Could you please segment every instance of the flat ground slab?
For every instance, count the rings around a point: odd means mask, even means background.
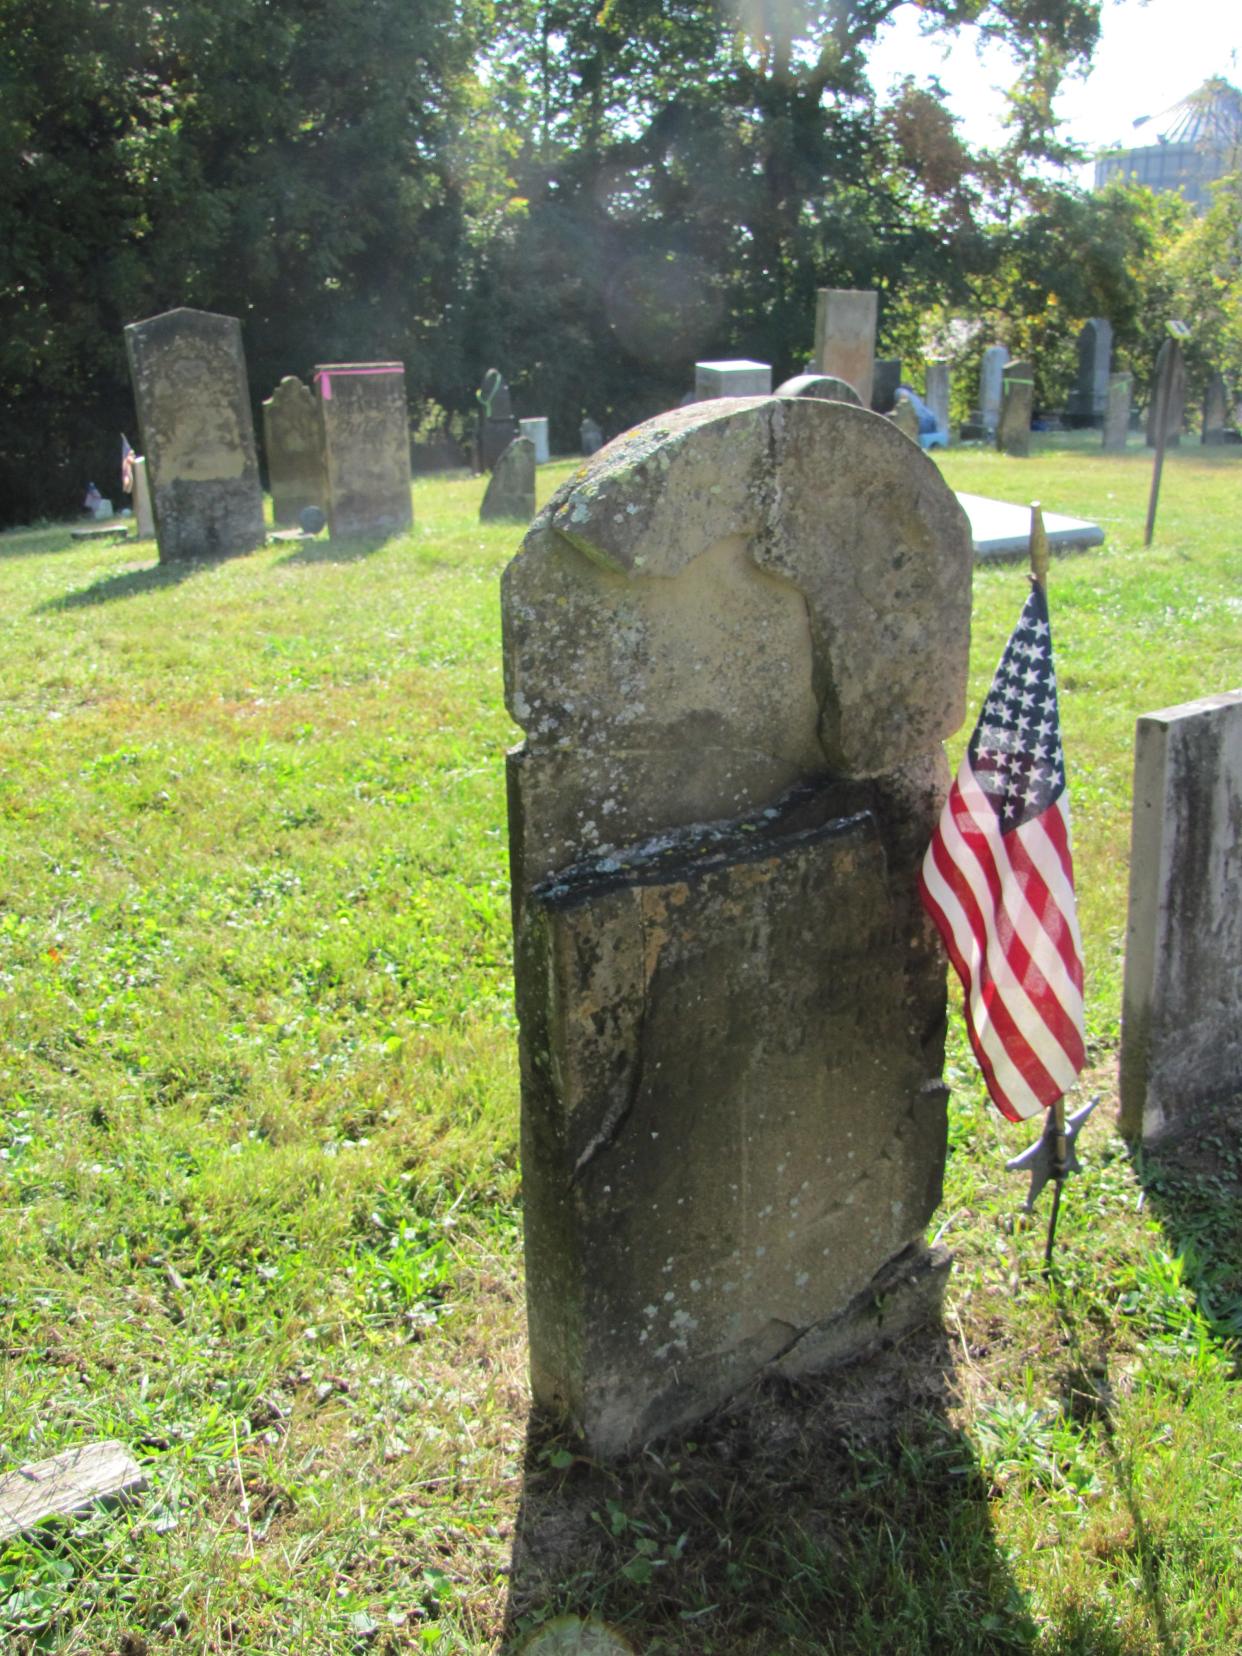
[[[969,517],[975,561],[1025,555],[1028,549],[1030,530],[1030,508],[968,493],[957,493],[957,499]],[[1104,541],[1104,533],[1099,524],[1045,511],[1043,519],[1050,548],[1056,551],[1076,550],[1097,546]]]

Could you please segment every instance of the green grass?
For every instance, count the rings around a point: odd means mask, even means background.
[[[1088,968],[1090,1089],[1104,1093],[1064,1208],[1056,1285],[1039,1277],[1040,1233],[1012,1224],[1023,1188],[1002,1166],[1031,1136],[989,1115],[958,1025],[951,1041],[952,1151],[941,1226],[958,1255],[944,1328],[847,1377],[758,1391],[693,1434],[610,1469],[527,1420],[502,752],[516,736],[501,703],[497,580],[518,536],[475,521],[481,484],[462,478],[418,483],[414,532],[384,546],[273,548],[228,562],[161,571],[151,545],[98,547],[51,528],[0,536],[0,1344],[0,1465],[115,1434],[136,1449],[150,1488],[133,1507],[46,1525],[0,1552],[0,1646],[18,1652],[498,1650],[557,1613],[600,1614],[642,1651],[768,1656],[837,1652],[1231,1652],[1242,1646],[1242,1422],[1231,1342],[1242,1335],[1242,1187],[1235,1124],[1177,1159],[1136,1169],[1112,1131],[1125,917],[1132,725],[1138,713],[1242,684],[1242,459],[1187,449],[1167,462],[1156,547],[1140,549],[1150,461],[1049,439],[1027,463],[956,450],[942,464],[953,485],[1104,520],[1105,548],[1053,563],[1052,600]],[[978,571],[970,701],[976,708],[1024,594],[1021,568]],[[567,468],[540,472],[545,495]]]

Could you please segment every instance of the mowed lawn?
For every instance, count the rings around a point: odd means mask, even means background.
[[[498,578],[520,534],[476,522],[482,483],[461,476],[416,483],[414,531],[386,544],[279,546],[229,561],[161,570],[153,546],[72,542],[67,525],[0,535],[0,1471],[86,1441],[120,1437],[142,1461],[149,1488],[130,1506],[49,1524],[0,1548],[0,1648],[20,1653],[487,1651],[514,1648],[553,1615],[597,1613],[638,1652],[772,1656],[856,1652],[1221,1653],[1242,1649],[1242,1411],[1233,1341],[1242,1336],[1242,1148],[1229,1118],[1175,1159],[1135,1164],[1114,1133],[1135,716],[1242,683],[1242,451],[1185,447],[1167,460],[1155,547],[1141,549],[1150,456],[1104,457],[1086,437],[1041,440],[1026,463],[963,449],[940,461],[953,486],[1101,520],[1104,548],[1053,562],[1050,590],[1086,952],[1090,1067],[1079,1096],[1101,1095],[1063,1211],[1055,1282],[1041,1278],[1042,1228],[1013,1224],[1026,1184],[1003,1167],[1034,1135],[990,1113],[957,1020],[951,1032],[952,1152],[938,1230],[957,1253],[944,1327],[847,1376],[756,1390],[694,1434],[607,1469],[527,1420],[503,754],[518,735],[502,707]],[[971,719],[1026,592],[1021,565],[976,571]],[[541,502],[572,466],[540,471]]]

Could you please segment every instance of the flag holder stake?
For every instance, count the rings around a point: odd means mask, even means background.
[[[1054,1141],[1053,1174],[1054,1190],[1044,1255],[1044,1275],[1051,1274],[1054,1244],[1061,1196],[1067,1170],[1068,1152],[1063,1095],[1052,1106],[1053,1119],[1052,1134]],[[1030,579],[1046,594],[1050,555],[1040,502],[1032,502],[1029,545]]]

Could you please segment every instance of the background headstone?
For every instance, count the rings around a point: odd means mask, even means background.
[[[873,411],[888,414],[895,408],[897,389],[902,380],[901,367],[901,359],[877,359],[874,364],[872,393],[870,405]]]
[[[1242,693],[1240,689],[1140,717],[1136,729],[1129,910],[1125,965],[1120,1075],[1122,1132],[1149,1142],[1176,1135],[1219,1104],[1242,1097]]]
[[[511,443],[521,435],[519,423],[513,413],[510,391],[506,381],[496,368],[488,368],[477,396],[481,409],[479,434],[480,462],[483,470],[491,472],[499,456]]]
[[[847,290],[819,289],[817,295],[814,349],[814,364],[818,372],[837,376],[856,388],[864,408],[872,407],[876,326],[878,310],[878,294],[873,290]]]
[[[1119,452],[1125,450],[1130,423],[1132,391],[1132,376],[1127,373],[1110,374],[1106,411],[1104,419],[1102,445],[1107,452]]]
[[[1161,404],[1160,387],[1168,374],[1168,392],[1164,399],[1166,447],[1179,446],[1185,415],[1185,363],[1184,354],[1175,340],[1166,338],[1162,343],[1157,356],[1151,399],[1147,414],[1146,437],[1147,446],[1156,448],[1158,415]],[[1172,357],[1172,369],[1167,365]]]
[[[933,465],[886,422],[861,409],[809,397],[699,404],[625,432],[560,490],[535,521],[501,585],[507,703],[526,740],[509,758],[510,841],[523,1090],[522,1144],[532,1382],[538,1403],[573,1417],[597,1452],[611,1453],[704,1413],[765,1367],[792,1374],[827,1365],[926,1310],[939,1275],[920,1238],[939,1195],[945,1140],[942,1040],[945,963],[919,905],[916,874],[949,780],[940,742],[963,718],[972,561],[966,519]]]
[[[925,401],[934,413],[937,423],[937,429],[942,435],[947,446],[950,429],[950,365],[945,359],[933,359],[927,363],[925,382]]]
[[[1034,407],[1034,378],[1033,365],[1025,361],[1010,361],[1004,367],[1002,407],[997,432],[997,447],[1014,458],[1029,456],[1031,424]]]
[[[149,539],[155,537],[155,524],[145,457],[135,457],[133,464],[134,487],[132,496],[137,539]]]
[[[1227,417],[1227,392],[1224,380],[1218,370],[1209,377],[1205,391],[1203,418],[1202,443],[1206,445],[1222,445],[1225,441],[1225,429]]]
[[[771,394],[771,365],[745,359],[736,360],[704,361],[695,363],[695,401],[738,396],[766,396]]]
[[[534,443],[528,437],[519,437],[512,442],[497,459],[480,507],[480,521],[513,520],[529,523],[535,513],[536,452]]]
[[[313,373],[322,427],[329,533],[332,538],[408,530],[413,521],[411,490],[409,429],[403,366],[400,362],[317,364]]]
[[[530,440],[533,444],[536,464],[542,464],[550,462],[549,423],[547,417],[532,417],[519,420],[519,431],[521,436]]]
[[[798,397],[815,397],[823,400],[844,402],[856,406],[861,406],[861,399],[853,386],[836,376],[807,373],[790,378],[777,387],[775,395]]]
[[[295,376],[285,376],[261,408],[269,483],[273,506],[273,523],[278,527],[298,525],[303,508],[313,505],[325,510],[326,496],[323,455],[323,432],[317,400],[308,387]]]
[[[1004,368],[1009,359],[1008,347],[996,345],[986,348],[982,355],[980,374],[980,421],[987,439],[994,438],[999,426],[1002,398]]]
[[[237,554],[262,545],[265,537],[261,491],[240,326],[238,319],[183,307],[125,327],[125,341],[151,495],[160,562]]]
[[[913,404],[904,392],[897,396],[890,418],[895,426],[907,437],[916,444],[919,440],[919,421],[917,412]]]
[[[589,457],[597,452],[603,445],[603,434],[602,430],[596,421],[588,416],[582,419],[580,423],[580,445],[582,454]]]
[[[1070,394],[1067,411],[1071,426],[1096,425],[1104,416],[1107,405],[1111,364],[1113,328],[1110,322],[1102,318],[1092,318],[1081,328],[1077,341],[1078,364],[1076,382]]]

